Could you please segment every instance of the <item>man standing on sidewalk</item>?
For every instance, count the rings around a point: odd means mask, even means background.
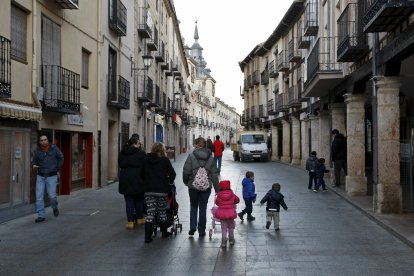
[[[34,152],[33,157],[33,169],[37,169],[36,188],[36,210],[38,214],[38,218],[34,221],[37,223],[45,221],[44,195],[45,187],[47,191],[53,211],[54,216],[58,216],[59,214],[56,192],[58,173],[63,164],[64,160],[63,154],[55,144],[49,144],[47,136],[41,134],[39,146]]]
[[[214,145],[214,162],[216,165],[218,174],[220,174],[221,171],[222,157],[224,149],[224,145],[222,141],[220,140],[220,136],[218,135],[217,134],[216,139],[213,145]]]
[[[334,135],[334,139],[331,145],[331,155],[332,161],[334,164],[335,183],[334,183],[333,187],[338,186],[339,188],[340,184],[340,180],[341,170],[342,168],[344,170],[344,174],[347,175],[347,142],[345,136],[336,129],[334,129],[330,134]]]

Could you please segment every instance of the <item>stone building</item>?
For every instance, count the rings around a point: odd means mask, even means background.
[[[380,213],[397,213],[414,210],[413,161],[414,121],[413,102],[414,92],[410,89],[413,78],[410,73],[414,50],[413,1],[378,1],[366,0],[346,1],[298,0],[293,2],[288,10],[267,40],[257,45],[239,64],[244,76],[244,87],[241,95],[244,100],[245,107],[241,123],[248,129],[268,129],[272,134],[272,159],[291,164],[303,166],[311,150],[317,151],[319,156],[330,161],[332,140],[331,131],[336,128],[347,137],[347,157],[348,171],[345,180],[345,190],[350,196],[373,195],[373,210]]]

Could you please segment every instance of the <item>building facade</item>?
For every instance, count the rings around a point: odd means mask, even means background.
[[[245,104],[242,123],[247,129],[265,128],[272,132],[272,159],[295,165],[304,165],[310,151],[315,150],[320,157],[330,160],[332,139],[330,130],[337,129],[347,137],[347,174],[344,178],[346,191],[350,196],[373,195],[373,210],[380,213],[398,213],[414,210],[413,162],[414,120],[412,109],[414,93],[409,86],[413,79],[410,74],[413,55],[413,1],[377,1],[367,0],[351,1],[339,0],[331,1],[309,0],[304,1],[293,1],[280,23],[266,41],[257,45],[239,64],[245,78],[241,94]]]

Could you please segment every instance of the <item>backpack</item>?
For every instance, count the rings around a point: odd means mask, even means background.
[[[205,191],[210,187],[210,183],[209,183],[207,170],[202,166],[201,167],[196,157],[194,156],[198,163],[200,167],[198,169],[193,182],[192,184],[195,189],[201,191]]]

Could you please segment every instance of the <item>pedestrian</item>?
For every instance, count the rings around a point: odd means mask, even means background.
[[[224,149],[225,149],[224,146],[223,142],[220,140],[220,136],[216,134],[216,138],[214,144],[213,142],[214,148],[214,163],[216,164],[218,173],[219,174],[221,173],[222,157]]]
[[[315,188],[317,184],[317,180],[315,174],[317,162],[317,155],[316,151],[312,151],[309,157],[306,162],[306,169],[309,173],[309,176],[308,189],[311,190],[313,185]],[[314,186],[313,184],[314,182]]]
[[[206,141],[206,145],[207,149],[209,149],[211,153],[212,156],[214,152],[214,146],[212,141],[209,137]]]
[[[145,196],[145,200],[147,205],[147,214],[145,226],[145,242],[148,243],[152,241],[151,235],[152,237],[154,219],[157,212],[158,217],[158,222],[162,233],[162,237],[164,238],[169,236],[166,210],[167,202],[167,198],[170,187],[174,182],[176,175],[175,171],[166,155],[166,151],[164,146],[162,143],[156,142],[151,146],[151,152],[147,154],[145,160],[141,175],[143,179]]]
[[[278,183],[273,183],[272,187],[262,199],[259,204],[263,205],[266,201],[267,204],[266,209],[266,229],[269,229],[273,218],[274,228],[276,232],[280,230],[279,227],[280,216],[279,218],[280,206],[284,207],[282,208],[287,211],[288,208],[284,200],[284,196],[280,193],[281,185]]]
[[[119,174],[119,193],[124,195],[127,219],[126,229],[133,229],[135,224],[145,224],[144,213],[144,192],[143,181],[141,177],[141,172],[146,156],[145,152],[140,149],[139,145],[139,141],[137,137],[132,136],[128,141],[127,145],[124,146],[121,151],[118,158],[118,164],[120,169]]]
[[[183,168],[183,182],[188,188],[190,200],[190,226],[189,235],[193,236],[198,229],[199,237],[204,237],[206,234],[205,230],[206,228],[206,215],[208,199],[211,193],[211,187],[214,187],[215,191],[218,192],[218,179],[217,170],[215,166],[213,158],[208,150],[205,146],[206,142],[204,138],[200,137],[195,140],[195,148],[193,152],[188,155]],[[206,171],[208,182],[208,187],[204,190],[199,190],[198,185],[194,185],[198,171]]]
[[[253,204],[256,200],[257,195],[255,192],[254,176],[254,172],[250,171],[247,171],[245,177],[242,181],[243,191],[243,199],[245,203],[245,209],[242,210],[242,212],[238,213],[239,218],[243,221],[244,219],[244,214],[247,214],[247,220],[250,221],[254,221],[255,217],[252,216],[253,208]]]
[[[334,129],[331,134],[335,136],[331,145],[331,155],[332,161],[334,164],[334,168],[335,182],[332,187],[338,186],[339,188],[340,184],[341,169],[343,169],[345,175],[347,175],[347,144],[346,137],[336,129]]]
[[[218,208],[215,212],[214,216],[220,220],[222,232],[222,240],[221,247],[225,248],[227,244],[227,234],[228,232],[229,244],[233,246],[235,242],[234,233],[235,223],[234,219],[237,218],[236,206],[240,201],[239,196],[235,195],[231,189],[231,184],[229,180],[221,180],[219,184],[220,191],[218,192],[216,197],[215,202]]]
[[[325,159],[323,158],[319,158],[316,166],[315,175],[317,180],[317,184],[315,185],[314,192],[318,192],[319,191],[319,187],[322,186],[322,191],[324,192],[328,191],[325,186],[324,175],[324,174],[329,172],[329,170],[327,170],[324,163],[325,163]]]
[[[45,135],[40,135],[39,145],[35,150],[33,154],[32,165],[33,169],[37,171],[36,182],[36,209],[38,216],[35,221],[37,223],[45,221],[44,195],[45,189],[46,189],[55,218],[59,215],[58,203],[57,199],[56,190],[59,171],[63,164],[64,160],[64,156],[58,147],[54,144],[49,144],[48,137]]]

